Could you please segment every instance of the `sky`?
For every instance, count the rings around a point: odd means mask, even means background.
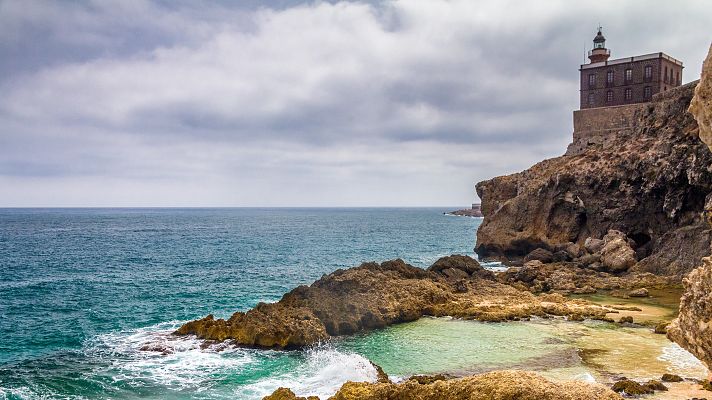
[[[473,184],[492,177],[520,171],[541,160],[563,154],[572,134],[572,111],[578,107],[578,69],[600,23],[614,58],[662,51],[685,62],[684,83],[697,79],[712,36],[712,8],[709,1],[525,1],[425,0],[357,2],[130,0],[74,1],[0,0],[0,207],[89,206],[115,207],[148,206],[466,206],[477,200]]]

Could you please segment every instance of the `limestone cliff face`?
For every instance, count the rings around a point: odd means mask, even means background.
[[[703,65],[702,77],[695,90],[695,94],[690,106],[689,110],[695,117],[700,128],[699,133],[700,139],[712,149],[712,44],[711,46],[708,55]]]
[[[681,300],[679,317],[668,327],[667,335],[672,340],[676,342],[693,354],[710,368],[712,368],[712,260],[708,257],[703,260],[702,266],[694,270],[685,278],[684,283],[686,290]]]
[[[707,257],[702,260],[702,265],[690,273],[684,281],[686,291],[681,300],[679,317],[671,325],[668,329],[668,337],[678,343],[712,368],[712,258]],[[703,67],[701,80],[695,92],[695,96],[690,107],[690,111],[695,117],[699,124],[699,138],[712,148],[712,45]]]
[[[610,229],[621,231],[634,241],[637,263],[631,270],[682,277],[697,265],[702,257],[708,255],[711,232],[702,215],[708,194],[712,191],[712,174],[708,168],[712,163],[712,154],[698,138],[698,124],[688,110],[696,82],[656,95],[653,102],[640,105],[634,112],[631,126],[623,130],[607,132],[604,143],[584,148],[574,154],[543,161],[522,172],[481,182],[476,186],[485,219],[478,232],[476,250],[482,258],[519,258],[539,247],[552,250],[570,241],[582,245],[588,237],[601,239]],[[709,118],[709,106],[700,105],[705,111]]]

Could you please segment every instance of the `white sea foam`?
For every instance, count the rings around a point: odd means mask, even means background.
[[[686,376],[699,376],[704,377],[707,371],[703,363],[696,358],[690,353],[674,342],[663,348],[661,353],[657,358],[658,360],[663,361],[669,364],[667,368],[669,372]]]
[[[485,269],[495,272],[504,272],[508,270],[510,268],[500,262],[486,262],[480,261],[480,265]]]
[[[172,321],[149,327],[122,332],[100,335],[89,343],[84,349],[92,356],[104,357],[110,361],[114,381],[140,386],[144,383],[161,385],[171,389],[179,390],[189,388],[200,390],[209,387],[211,378],[216,374],[226,374],[239,373],[242,367],[254,361],[248,350],[224,344],[215,344],[204,346],[205,342],[189,336],[176,336],[171,334],[183,321]]]
[[[328,345],[320,345],[306,351],[306,362],[293,371],[282,375],[264,379],[252,384],[239,388],[234,394],[239,398],[253,397],[260,398],[269,394],[280,387],[287,387],[300,396],[318,396],[323,400],[332,395],[347,381],[375,382],[377,378],[377,371],[369,361],[361,355],[339,351]]]
[[[103,358],[112,366],[110,372],[115,382],[122,382],[135,387],[150,385],[159,385],[170,389],[203,391],[211,388],[212,384],[224,377],[239,375],[256,366],[272,355],[285,355],[284,353],[268,350],[247,349],[224,343],[209,344],[192,336],[176,336],[171,334],[184,321],[172,321],[144,328],[101,335],[85,344],[85,351],[90,356]],[[259,399],[280,387],[288,387],[300,395],[314,395],[324,398],[332,396],[345,381],[376,381],[377,372],[367,359],[357,354],[340,351],[327,344],[321,344],[296,355],[303,355],[304,360],[294,369],[286,373],[268,376],[246,385],[236,385],[234,396],[240,399]]]

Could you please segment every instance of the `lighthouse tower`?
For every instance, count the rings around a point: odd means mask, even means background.
[[[588,57],[592,63],[604,62],[608,60],[610,56],[610,50],[606,49],[605,44],[605,38],[602,33],[602,27],[599,26],[597,34],[593,40],[593,50],[589,50]]]

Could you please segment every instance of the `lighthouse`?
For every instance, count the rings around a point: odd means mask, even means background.
[[[599,26],[597,34],[593,40],[593,49],[589,51],[588,57],[592,63],[604,62],[608,60],[610,56],[610,51],[605,46],[605,42],[606,40],[602,33],[602,27]]]

